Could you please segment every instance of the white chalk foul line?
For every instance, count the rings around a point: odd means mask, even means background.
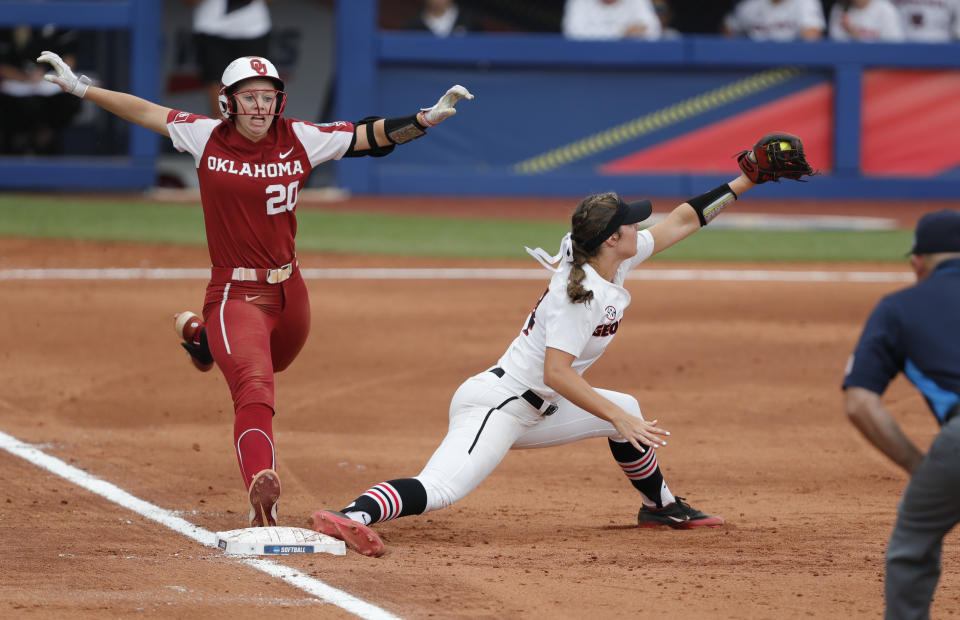
[[[0,448],[20,457],[37,466],[61,477],[106,499],[156,522],[205,546],[216,548],[216,534],[193,524],[177,516],[172,512],[140,499],[112,484],[97,478],[5,433],[0,430]],[[238,558],[239,562],[278,578],[324,601],[335,605],[361,618],[373,620],[398,620],[397,616],[292,568],[264,559]]]
[[[914,275],[907,271],[839,271],[819,270],[679,269],[639,269],[630,272],[628,279],[656,281],[805,282],[893,283],[914,281]],[[547,280],[551,273],[543,269],[475,268],[330,268],[326,269],[303,269],[302,274],[307,279],[353,280],[358,279],[401,280]],[[210,269],[132,268],[107,268],[103,269],[0,269],[0,280],[204,280],[210,277]]]

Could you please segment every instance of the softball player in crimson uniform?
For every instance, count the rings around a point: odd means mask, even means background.
[[[295,211],[298,195],[313,167],[327,160],[366,155],[385,156],[397,145],[425,135],[426,129],[454,114],[457,100],[474,97],[462,86],[453,86],[435,105],[408,117],[385,119],[372,116],[357,123],[341,122],[318,124],[281,117],[286,101],[283,82],[271,61],[261,57],[243,57],[230,62],[223,74],[219,101],[223,119],[213,119],[164,107],[131,95],[94,87],[85,76],[75,76],[57,55],[46,51],[37,60],[51,64],[56,72],[45,77],[70,93],[89,100],[120,117],[171,138],[176,149],[192,154],[197,169],[212,269],[201,318],[188,311],[176,316],[174,326],[197,369],[209,370],[216,361],[228,382],[235,407],[234,444],[243,480],[248,490],[251,526],[276,525],[280,483],[277,473],[272,428],[274,409],[274,373],[286,369],[303,347],[310,328],[309,302],[296,257],[294,240],[297,226]]]
[[[652,206],[647,200],[626,204],[615,194],[596,194],[583,200],[572,215],[572,231],[563,239],[560,252],[552,258],[540,249],[527,251],[555,273],[548,287],[525,320],[520,331],[496,365],[466,380],[455,393],[450,404],[448,434],[417,477],[386,481],[372,487],[341,511],[319,510],[310,517],[312,528],[345,541],[350,548],[365,555],[380,555],[384,549],[381,538],[367,525],[447,507],[469,493],[494,470],[510,449],[552,447],[591,437],[607,437],[614,458],[642,498],[637,523],[642,527],[668,526],[678,529],[721,526],[724,519],[701,512],[675,497],[665,482],[653,448],[666,445],[664,438],[669,432],[643,418],[637,400],[630,395],[592,387],[581,375],[602,355],[619,330],[632,295],[622,286],[629,271],[651,256],[666,249],[695,232],[755,183],[746,174],[676,207],[665,220],[641,232],[636,224],[650,216]]]

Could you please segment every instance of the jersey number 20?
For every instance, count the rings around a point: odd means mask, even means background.
[[[296,205],[298,194],[299,181],[294,181],[287,186],[279,184],[270,185],[265,189],[268,196],[266,207],[268,215],[280,214],[286,211],[293,211]]]

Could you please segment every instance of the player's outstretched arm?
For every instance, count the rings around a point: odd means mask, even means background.
[[[817,174],[807,162],[804,155],[802,142],[799,137],[788,133],[778,132],[765,135],[753,148],[739,153],[736,158],[742,173],[730,182],[691,199],[675,208],[664,220],[649,229],[654,239],[654,253],[660,252],[683,240],[707,224],[716,217],[730,204],[745,192],[759,184],[771,181],[779,182],[782,177],[803,182],[802,177]]]
[[[654,254],[663,251],[688,237],[701,228],[741,195],[756,185],[744,173],[726,184],[681,204],[672,210],[665,219],[649,228],[654,240]]]
[[[51,65],[54,71],[44,76],[46,80],[58,85],[66,92],[91,101],[108,111],[126,120],[166,136],[168,133],[166,123],[170,109],[132,95],[100,88],[92,85],[92,81],[85,75],[77,76],[58,54],[45,50],[36,61]]]
[[[446,91],[436,104],[428,108],[422,108],[417,114],[406,117],[384,119],[380,117],[367,117],[354,124],[354,137],[344,157],[371,156],[377,157],[387,155],[397,146],[426,135],[426,130],[456,114],[455,104],[462,99],[472,100],[474,96],[462,85],[455,85]]]

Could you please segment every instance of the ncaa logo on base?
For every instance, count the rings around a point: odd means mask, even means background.
[[[309,545],[264,545],[264,553],[269,554],[284,555],[306,553],[314,553],[314,547]]]

